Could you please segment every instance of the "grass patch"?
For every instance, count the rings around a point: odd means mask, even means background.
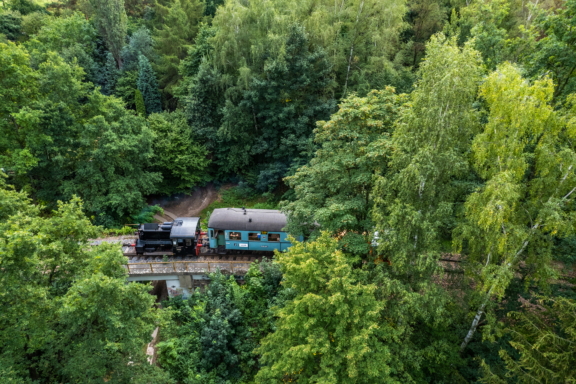
[[[209,205],[200,213],[202,230],[207,230],[209,218],[214,209],[221,208],[240,208],[242,207],[258,209],[278,209],[278,203],[272,194],[258,194],[256,191],[241,184],[241,185],[228,188],[222,187],[218,193],[218,199]]]

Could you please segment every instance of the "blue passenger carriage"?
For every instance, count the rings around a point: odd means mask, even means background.
[[[211,249],[217,249],[220,251],[228,250],[251,251],[272,251],[276,250],[283,251],[287,250],[292,244],[287,240],[287,233],[283,231],[286,226],[287,222],[286,216],[281,212],[277,210],[233,208],[221,208],[213,210],[208,223],[208,227],[209,245]]]

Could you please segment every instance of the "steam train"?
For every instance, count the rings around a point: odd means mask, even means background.
[[[176,254],[191,254],[195,255],[200,254],[197,249],[199,240],[201,235],[200,217],[178,217],[172,222],[165,222],[161,224],[153,223],[149,223],[141,224],[138,229],[138,239],[135,244],[136,254],[143,254],[146,252],[172,252]]]
[[[213,211],[208,222],[208,246],[211,251],[219,253],[257,251],[272,252],[276,250],[285,251],[292,245],[287,239],[288,234],[284,230],[287,223],[287,218],[283,213],[277,210],[234,208],[220,208]],[[140,225],[138,231],[138,239],[136,243],[136,253],[141,254],[148,252],[170,251],[175,254],[199,255],[202,245],[201,236],[200,217],[180,217],[171,222],[166,222],[162,224],[150,223]]]

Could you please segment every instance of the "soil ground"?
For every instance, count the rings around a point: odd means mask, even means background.
[[[218,192],[211,182],[204,187],[200,187],[196,189],[190,194],[179,194],[168,197],[156,198],[149,199],[148,203],[151,205],[158,205],[164,209],[164,216],[156,215],[154,216],[159,222],[172,221],[177,217],[198,217],[202,211],[212,203],[218,199]]]

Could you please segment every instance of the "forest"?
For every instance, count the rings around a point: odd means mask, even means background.
[[[484,383],[576,383],[576,0],[92,0],[2,0],[0,7],[0,376],[3,383],[127,383],[238,384],[261,383]],[[125,259],[118,245],[89,246],[89,239],[151,216],[150,197],[187,193],[208,183],[236,185],[229,192],[235,203],[254,198],[286,213],[290,235],[305,237],[285,252],[252,264],[242,283],[219,272],[210,275],[210,284],[187,299],[175,298],[156,306],[148,284],[126,283]],[[148,364],[145,347],[155,327],[161,329],[157,364]]]

